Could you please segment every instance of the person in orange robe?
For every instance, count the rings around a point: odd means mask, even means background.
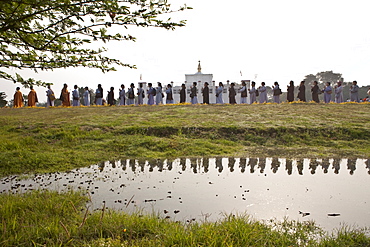
[[[23,105],[24,99],[19,87],[16,88],[16,93],[14,95],[14,103],[13,107],[16,108],[23,107]]]
[[[68,87],[65,83],[61,93],[62,106],[69,107],[71,105],[70,102],[70,94],[67,88]]]
[[[35,107],[37,102],[38,102],[38,100],[36,92],[33,88],[34,87],[30,86],[31,91],[29,92],[28,97],[28,106],[31,107]]]

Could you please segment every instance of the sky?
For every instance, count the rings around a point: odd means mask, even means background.
[[[258,84],[264,80],[269,87],[277,80],[284,90],[290,80],[296,81],[296,86],[306,75],[331,70],[336,73],[342,73],[345,82],[357,80],[359,86],[370,85],[369,71],[370,67],[370,34],[369,30],[370,16],[368,12],[368,0],[312,0],[308,1],[298,0],[230,0],[226,1],[214,0],[169,0],[175,7],[185,3],[194,9],[171,14],[174,20],[187,19],[187,25],[172,31],[156,28],[129,28],[127,32],[137,38],[136,42],[125,41],[103,44],[109,50],[106,55],[119,59],[123,62],[136,65],[138,69],[118,68],[116,72],[103,73],[97,69],[78,68],[60,69],[48,72],[35,73],[27,70],[17,71],[11,69],[10,73],[18,72],[25,77],[32,77],[53,83],[52,88],[58,96],[63,83],[67,83],[71,91],[74,84],[95,89],[100,82],[106,92],[112,86],[117,89],[122,84],[138,83],[142,74],[142,81],[155,83],[160,82],[166,84],[174,80],[175,85],[179,85],[185,81],[185,74],[197,73],[198,62],[200,59],[203,73],[213,74],[215,81],[227,81],[254,80]],[[4,91],[8,96],[8,100],[12,98],[17,85],[0,79],[0,91]],[[36,87],[40,103],[46,101],[45,88]],[[20,89],[25,95],[30,89]]]

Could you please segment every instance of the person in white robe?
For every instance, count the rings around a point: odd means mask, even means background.
[[[147,96],[148,94],[148,100],[147,104],[150,105],[154,105],[154,98],[156,94],[156,88],[155,90],[152,86],[152,83],[148,83]]]
[[[95,92],[95,104],[98,105],[103,105],[103,89],[101,85],[102,84],[98,84],[98,87]]]
[[[134,87],[135,89],[134,83],[131,83],[130,88],[128,90],[128,94],[127,92],[128,96],[127,105],[134,105],[135,103],[135,98]]]
[[[267,103],[267,90],[265,86],[265,82],[262,82],[260,87],[258,88],[259,94],[259,103]]]
[[[251,87],[252,88],[248,89],[250,96],[250,104],[252,104],[256,102],[256,93],[255,82],[253,81],[252,80]]]
[[[332,88],[330,85],[330,82],[326,82],[325,87],[322,91],[324,94],[324,102],[326,103],[330,103],[331,100]]]
[[[84,106],[90,106],[90,93],[88,87],[85,87],[85,92],[84,90],[83,96]]]
[[[49,84],[47,88],[49,89],[46,91],[47,101],[47,107],[49,107],[54,106],[55,96],[55,95]]]
[[[247,102],[247,89],[245,81],[242,81],[242,86],[239,90],[240,94],[241,92],[241,97],[240,104],[246,104]]]
[[[138,101],[138,105],[142,105],[144,104],[144,100],[143,100],[145,96],[144,92],[143,85],[142,83],[139,83],[139,88],[137,89]]]
[[[122,83],[121,85],[121,88],[119,92],[119,97],[120,101],[119,105],[122,106],[124,106],[126,103],[126,96],[125,87]]]
[[[343,101],[343,89],[342,82],[339,81],[335,87],[335,102],[338,103],[342,103]]]
[[[280,93],[281,93],[278,82],[275,82],[272,88],[273,88],[273,99],[274,103],[278,103],[279,105],[280,101]]]
[[[353,81],[352,85],[350,87],[350,100],[354,102],[360,102],[359,96],[358,94],[359,90],[359,86],[357,85],[357,81]]]
[[[217,89],[215,90],[216,96],[216,104],[221,104],[225,103],[223,101],[223,91],[224,87],[222,82],[219,82],[219,86],[215,88]]]
[[[197,87],[197,82],[193,82],[193,86],[191,88],[190,99],[191,97],[191,104],[198,104],[197,96],[197,92],[198,92],[196,85]]]
[[[163,97],[162,86],[160,82],[158,82],[158,87],[156,89],[156,105],[164,104],[163,103]]]
[[[76,84],[74,87],[74,92],[73,90],[72,94],[73,99],[72,106],[79,106],[80,104],[80,97],[78,89],[78,87]]]

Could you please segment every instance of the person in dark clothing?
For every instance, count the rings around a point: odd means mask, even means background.
[[[292,81],[290,81],[290,83],[287,88],[287,101],[289,102],[293,102],[294,100],[294,82]]]
[[[297,98],[300,100],[298,101],[306,102],[305,91],[305,81],[302,81],[300,84],[299,88],[298,89],[299,92],[298,93]]]
[[[314,80],[313,85],[311,89],[312,95],[312,100],[316,102],[317,103],[321,102],[319,100],[319,99],[318,95],[320,91],[318,86],[318,82],[316,80],[315,82]]]
[[[203,100],[203,104],[209,104],[209,84],[210,83],[206,82],[205,81],[204,86],[202,89]]]
[[[111,87],[109,92],[108,90],[108,105],[110,106],[115,105],[114,92],[114,87]]]
[[[231,83],[229,89],[229,103],[232,104],[236,104],[236,98],[235,100],[236,94],[236,92],[234,87],[235,85],[235,83]]]
[[[180,103],[185,103],[186,101],[186,89],[185,84],[182,84],[180,92]]]

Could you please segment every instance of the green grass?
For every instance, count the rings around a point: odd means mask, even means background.
[[[343,228],[336,232],[330,234],[326,233],[312,222],[299,222],[286,220],[282,222],[258,222],[245,215],[237,216],[227,215],[222,219],[216,222],[175,222],[156,215],[142,215],[138,213],[130,215],[121,212],[104,209],[92,212],[90,208],[86,207],[87,197],[78,192],[66,192],[62,194],[48,191],[35,191],[17,195],[9,194],[0,194],[0,209],[1,221],[0,246],[370,246],[370,240],[365,229],[359,229]]]
[[[107,160],[122,158],[165,158],[197,156],[259,156],[307,158],[314,157],[349,157],[366,158],[370,152],[370,104],[307,104],[225,105],[194,106],[188,105],[166,106],[117,107],[40,108],[0,109],[0,176],[23,173],[63,171]]]

